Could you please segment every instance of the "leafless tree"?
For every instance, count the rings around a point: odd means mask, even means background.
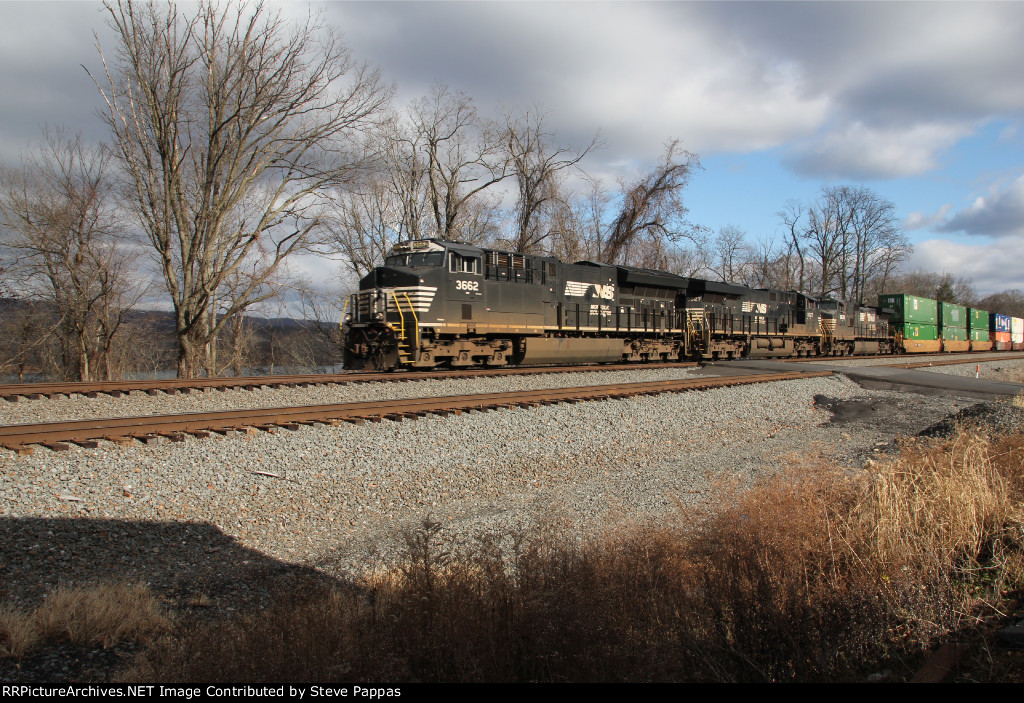
[[[1016,317],[1024,317],[1024,291],[1017,289],[1008,289],[1003,291],[989,295],[977,302],[977,308],[986,310]]]
[[[779,211],[778,215],[787,232],[788,250],[794,253],[797,271],[796,289],[800,291],[806,291],[805,260],[801,244],[803,237],[802,224],[805,214],[805,206],[794,200],[789,200],[783,210]]]
[[[4,246],[18,254],[16,268],[27,291],[45,300],[54,312],[61,349],[60,376],[73,380],[105,380],[111,376],[110,357],[113,343],[127,311],[133,307],[146,288],[134,271],[134,260],[123,240],[115,212],[109,160],[102,149],[85,146],[79,138],[59,130],[47,133],[39,149],[18,167],[4,168],[0,174],[0,220]]]
[[[912,248],[900,229],[894,204],[865,187],[830,186],[822,188],[817,201],[806,205],[790,203],[779,216],[789,232],[802,264],[805,258],[813,262],[816,270],[813,283],[820,294],[858,302],[866,299],[868,292],[879,285],[883,288],[900,263],[908,258]],[[800,278],[803,285],[809,288],[812,284],[801,270]],[[881,282],[872,286],[872,280]]]
[[[497,232],[497,202],[487,194],[507,176],[506,159],[501,153],[497,127],[480,118],[470,96],[437,83],[428,95],[413,102],[406,111],[390,115],[386,123],[374,133],[368,148],[377,155],[374,169],[346,192],[337,194],[337,205],[331,228],[333,243],[359,277],[378,265],[397,240],[434,237],[472,242],[486,241]]]
[[[326,221],[331,240],[331,248],[340,255],[357,278],[361,278],[374,268],[381,265],[394,243],[404,238],[412,238],[409,228],[403,225],[403,201],[395,198],[395,192],[379,174],[368,174],[347,192],[337,194],[331,217]]]
[[[568,199],[563,195],[561,180],[568,170],[574,168],[588,153],[602,145],[599,136],[595,136],[588,145],[580,148],[556,145],[557,136],[547,125],[547,115],[537,107],[519,112],[506,110],[504,115],[503,152],[508,164],[508,168],[516,182],[517,196],[510,238],[516,251],[538,253],[558,226],[554,221],[565,216],[557,211],[569,207]]]
[[[324,194],[351,179],[358,164],[355,136],[378,119],[390,96],[376,71],[357,63],[336,36],[313,18],[294,26],[262,3],[217,5],[213,0],[201,0],[190,15],[173,4],[123,2],[105,4],[119,44],[115,53],[106,53],[98,46],[104,67],[103,76],[93,76],[106,104],[105,114],[139,219],[158,256],[163,278],[173,303],[179,349],[177,368],[179,376],[193,376],[202,369],[212,339],[239,309],[214,318],[210,313],[215,293],[233,271],[246,267],[252,287],[237,298],[243,306],[264,296],[262,284],[290,254],[312,247],[321,224]]]
[[[974,305],[977,301],[978,297],[971,280],[960,277],[954,277],[950,272],[935,272],[920,270],[915,270],[910,272],[893,274],[890,278],[886,287],[877,293],[897,292],[921,296],[948,303],[963,305]]]
[[[624,257],[628,260],[631,247],[643,239],[658,241],[664,239],[675,241],[693,232],[694,227],[685,220],[687,210],[683,203],[682,194],[693,171],[699,167],[699,161],[695,155],[683,150],[678,139],[667,143],[661,162],[655,168],[632,181],[622,183],[622,209],[612,223],[606,236],[603,240],[600,252],[600,261],[615,262]]]
[[[745,232],[734,225],[727,225],[719,229],[712,244],[715,256],[714,270],[719,280],[747,285],[752,283],[752,267],[753,249],[747,244]]]
[[[666,270],[686,277],[703,278],[708,278],[712,277],[713,254],[705,231],[694,231],[685,242],[673,244],[668,250]]]
[[[466,205],[487,189],[504,180],[508,173],[508,159],[502,153],[500,135],[496,126],[485,124],[479,117],[471,98],[462,92],[453,93],[447,85],[436,84],[428,95],[412,104],[411,114],[417,141],[427,161],[428,200],[434,219],[434,231],[439,238],[450,239],[462,234]]]

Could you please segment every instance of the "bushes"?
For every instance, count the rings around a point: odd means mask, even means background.
[[[529,534],[483,535],[474,547],[453,555],[440,549],[439,525],[428,521],[408,536],[408,553],[401,567],[345,588],[301,588],[265,612],[184,628],[150,652],[135,677],[160,680],[587,681],[742,681],[858,679],[884,659],[919,658],[924,649],[966,624],[979,603],[1022,581],[1020,499],[1024,436],[991,440],[968,431],[943,444],[905,447],[900,458],[851,476],[819,460],[792,463],[756,489],[735,495],[719,513],[699,515],[681,512],[675,524],[624,530],[587,543],[539,529]]]

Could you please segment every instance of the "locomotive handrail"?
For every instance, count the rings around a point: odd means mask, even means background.
[[[414,331],[413,335],[414,337],[413,343],[409,347],[410,355],[415,362],[419,346],[418,323],[418,317],[414,307],[407,293],[403,291],[402,294],[409,306],[410,312],[414,321],[413,327]],[[391,291],[391,295],[395,303],[395,308],[399,315],[401,328],[400,327],[401,338],[402,342],[409,344],[406,330],[405,317],[398,298],[395,291]]]

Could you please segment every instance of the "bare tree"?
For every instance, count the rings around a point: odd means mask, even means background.
[[[471,98],[462,92],[453,93],[447,85],[436,84],[428,95],[413,104],[411,114],[417,137],[427,161],[428,198],[437,236],[450,240],[461,232],[467,204],[484,191],[503,180],[508,174],[508,159],[502,154],[500,136],[495,126],[485,124],[481,121]]]
[[[687,277],[706,278],[711,275],[713,260],[713,255],[705,231],[694,231],[688,238],[687,242],[672,245],[669,249],[666,270]]]
[[[789,230],[792,243],[797,249],[801,265],[800,283],[807,288],[815,285],[820,295],[834,295],[842,299],[859,302],[866,299],[869,290],[886,286],[886,282],[901,262],[907,259],[912,249],[899,227],[894,205],[867,188],[847,186],[823,187],[817,200],[807,205],[789,203],[786,210],[779,213],[783,223]],[[815,275],[812,280],[805,275],[802,267],[805,258],[814,263]]]
[[[84,146],[80,137],[58,132],[47,132],[41,147],[18,168],[5,168],[0,175],[0,226],[3,230],[3,244],[18,254],[17,267],[26,290],[48,302],[58,319],[55,328],[61,347],[60,375],[71,380],[105,380],[111,376],[110,360],[112,345],[127,312],[142,295],[146,287],[134,273],[133,261],[124,244],[115,213],[109,160],[102,149]]]
[[[1016,317],[1024,317],[1024,291],[1017,289],[1009,289],[989,295],[977,302],[977,307],[992,312],[996,312]]]
[[[727,225],[721,228],[713,240],[713,246],[716,259],[714,269],[716,274],[721,281],[747,284],[751,284],[750,263],[753,252],[747,243],[745,232],[734,225]]]
[[[413,102],[405,112],[391,115],[383,127],[375,132],[368,148],[376,154],[375,168],[345,193],[339,193],[331,229],[333,243],[359,277],[378,265],[397,240],[433,237],[478,242],[491,238],[497,232],[497,203],[487,192],[507,176],[505,157],[500,153],[497,128],[480,118],[471,99],[465,93],[452,91],[447,85],[436,84],[428,95]]]
[[[887,287],[878,292],[882,293],[895,291],[929,298],[943,302],[964,305],[974,305],[977,300],[977,296],[972,282],[968,279],[960,277],[954,277],[950,272],[933,272],[921,270],[917,270],[891,276]]]
[[[391,96],[377,72],[355,62],[349,50],[313,17],[294,27],[262,3],[217,5],[213,0],[201,0],[191,15],[170,4],[124,2],[105,4],[119,43],[115,54],[108,55],[98,46],[104,66],[103,79],[94,78],[106,103],[105,119],[111,129],[137,215],[158,256],[164,281],[173,301],[179,350],[177,368],[179,376],[193,376],[203,367],[211,341],[239,307],[215,319],[210,313],[215,292],[234,271],[246,267],[252,287],[237,297],[241,304],[250,304],[264,296],[263,282],[291,254],[311,247],[321,224],[324,193],[350,180],[358,163],[353,152],[354,136],[377,119]]]
[[[789,200],[783,210],[779,211],[778,215],[782,223],[786,227],[789,247],[787,249],[795,254],[796,265],[798,273],[796,281],[796,289],[800,291],[806,291],[805,262],[804,253],[801,247],[801,243],[803,236],[802,223],[805,213],[804,205],[794,200]]]
[[[615,219],[602,243],[599,260],[612,263],[624,256],[628,259],[631,247],[643,239],[675,241],[692,233],[695,228],[685,220],[687,210],[683,204],[682,194],[694,169],[700,168],[697,156],[682,149],[679,140],[671,140],[666,146],[661,162],[652,170],[639,176],[635,181],[622,183],[622,200],[621,211]]]
[[[367,174],[358,184],[344,193],[337,194],[331,217],[327,221],[326,225],[331,237],[331,249],[342,256],[357,278],[361,278],[374,268],[381,265],[394,243],[404,238],[413,238],[404,216],[404,205],[410,203],[394,197],[395,192],[379,174]],[[412,218],[412,222],[418,222],[418,218]],[[420,232],[418,225],[414,231]]]
[[[504,115],[503,146],[509,169],[516,182],[518,196],[514,212],[514,219],[510,236],[515,251],[538,253],[558,226],[550,220],[558,219],[557,210],[569,207],[568,199],[563,196],[561,180],[567,170],[574,168],[588,153],[602,145],[599,136],[595,136],[585,147],[555,146],[556,134],[547,127],[547,114],[536,107],[519,113],[507,109]]]

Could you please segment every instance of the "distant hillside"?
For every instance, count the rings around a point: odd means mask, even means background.
[[[266,318],[248,314],[237,336],[234,326],[227,325],[218,339],[217,366],[220,375],[295,372],[317,372],[331,369],[341,363],[341,357],[335,324],[318,325],[317,321],[284,317]],[[47,303],[0,297],[0,370],[4,375],[31,376],[36,380],[62,378],[61,345],[56,310]],[[132,310],[127,313],[113,355],[112,372],[119,378],[158,376],[174,372],[177,353],[174,318],[170,311],[150,310]]]

